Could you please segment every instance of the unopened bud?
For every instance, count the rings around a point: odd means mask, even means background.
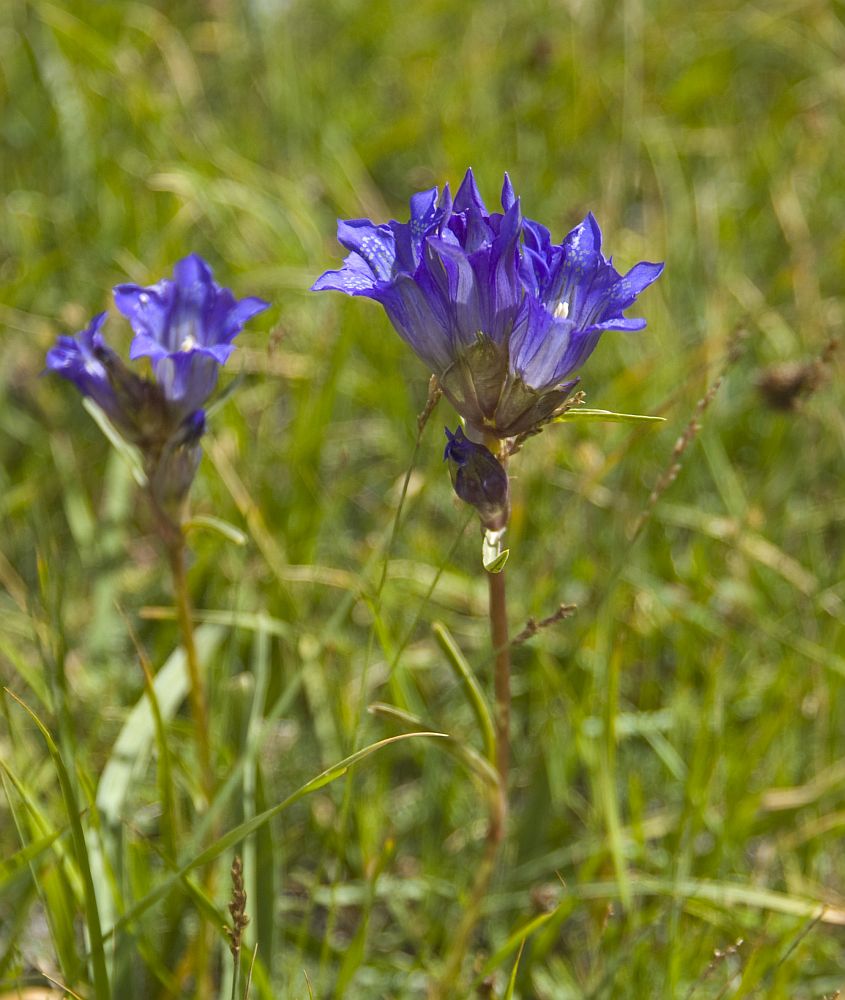
[[[448,442],[444,452],[444,459],[449,461],[453,487],[458,497],[475,508],[478,512],[484,527],[489,530],[498,531],[506,526],[510,511],[508,475],[503,466],[487,448],[468,439],[459,425],[454,434],[446,428]]]

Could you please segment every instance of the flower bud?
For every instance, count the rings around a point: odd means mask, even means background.
[[[181,510],[197,470],[202,453],[200,440],[205,430],[205,414],[201,409],[189,416],[156,456],[147,469],[149,480],[149,490],[157,509],[178,525],[181,519]]]
[[[485,528],[494,531],[500,530],[506,526],[510,511],[508,473],[497,459],[485,446],[473,442],[464,435],[463,429],[459,426],[454,434],[445,429],[448,442],[444,452],[444,459],[449,461],[453,486],[458,497],[476,509]]]

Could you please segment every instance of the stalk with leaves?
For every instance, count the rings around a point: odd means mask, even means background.
[[[193,632],[193,618],[186,571],[187,555],[183,517],[189,491],[201,457],[200,440],[206,428],[205,405],[216,386],[219,370],[234,350],[233,340],[248,320],[267,307],[267,303],[255,296],[237,300],[230,291],[215,284],[209,264],[194,253],[175,264],[173,279],[163,279],[149,287],[126,283],[114,287],[116,308],[129,320],[134,334],[129,354],[132,361],[148,356],[154,378],[145,377],[130,369],[105,341],[102,330],[108,314],[100,313],[76,337],[61,336],[47,355],[47,368],[67,379],[102,412],[119,438],[138,456],[139,477],[153,516],[153,523],[165,551],[172,578],[176,610],[190,681],[189,694],[204,797],[210,803],[214,788],[213,763],[211,757],[207,700]]]
[[[132,362],[148,356],[153,377],[142,376],[130,367],[107,344],[102,333],[107,313],[98,314],[85,330],[72,337],[61,336],[47,355],[47,368],[72,382],[107,425],[110,437],[130,455],[152,515],[152,524],[162,544],[171,574],[176,614],[189,679],[188,692],[203,800],[207,808],[213,800],[216,785],[207,694],[194,634],[193,615],[187,576],[187,551],[184,517],[189,491],[202,456],[200,441],[206,426],[205,406],[217,383],[219,370],[234,350],[233,340],[247,321],[268,306],[263,300],[253,297],[236,300],[231,291],[215,284],[209,264],[194,253],[175,264],[173,279],[164,279],[152,285],[120,284],[113,290],[117,308],[128,319],[134,334],[129,353]],[[210,987],[207,932],[201,930],[196,939],[196,970],[198,987],[207,992]],[[213,885],[212,869],[208,869],[206,889]]]
[[[338,240],[349,252],[341,269],[324,273],[314,284],[314,290],[334,290],[379,301],[397,331],[434,374],[438,386],[463,420],[454,433],[448,430],[445,457],[449,462],[455,493],[478,511],[482,532],[482,562],[488,582],[491,647],[494,668],[495,788],[490,797],[486,845],[469,899],[432,996],[454,995],[464,959],[507,829],[510,740],[510,645],[504,568],[509,555],[504,543],[511,508],[507,460],[529,439],[583,400],[573,393],[580,369],[607,330],[637,331],[645,327],[644,319],[628,318],[623,313],[662,272],[663,264],[640,262],[622,276],[602,254],[600,227],[591,213],[557,245],[543,225],[525,217],[507,174],[503,183],[500,212],[488,212],[469,169],[453,200],[449,188],[423,191],[410,198],[410,221],[377,225],[363,218],[338,223]]]

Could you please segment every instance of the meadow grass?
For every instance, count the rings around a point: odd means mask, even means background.
[[[90,3],[7,0],[0,8],[3,224],[0,228],[0,778],[0,997],[53,978],[84,998],[231,995],[227,868],[242,855],[248,915],[239,988],[255,998],[423,998],[441,967],[484,847],[485,791],[474,764],[486,743],[466,677],[493,698],[479,529],[454,497],[442,461],[442,425],[456,419],[442,401],[414,447],[429,376],[373,305],[305,291],[336,260],[335,217],[403,218],[410,193],[474,171],[490,205],[508,169],[527,212],[561,237],[592,208],[620,267],[665,258],[666,273],[638,304],[646,332],[607,335],[582,374],[588,406],[666,417],[659,427],[577,422],[546,430],[514,459],[509,581],[511,634],[573,602],[578,611],[514,647],[511,823],[456,997],[587,998],[821,998],[845,989],[845,711],[841,363],[834,353],[817,390],[780,409],[757,386],[777,363],[814,360],[843,327],[843,5],[836,0],[567,2],[338,0]],[[239,339],[192,495],[189,582],[207,685],[218,790],[206,811],[167,567],[127,466],[64,382],[39,375],[56,334],[81,329],[119,281],[151,282],[190,250],[205,255],[222,283],[273,302]],[[648,506],[700,399],[723,374],[675,480]],[[108,336],[125,347],[127,330],[113,317]],[[383,742],[419,729],[448,735]],[[208,940],[206,967],[195,966],[199,940]]]

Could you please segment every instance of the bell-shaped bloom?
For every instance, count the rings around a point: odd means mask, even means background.
[[[46,358],[47,368],[74,383],[82,395],[91,398],[108,415],[112,422],[119,425],[122,418],[120,408],[106,369],[100,358],[109,351],[100,332],[107,315],[104,311],[94,317],[88,327],[74,336],[59,336],[54,346],[48,352]]]
[[[510,514],[509,481],[506,470],[494,455],[484,446],[468,439],[459,425],[454,434],[446,427],[447,444],[444,453],[444,460],[448,460],[454,490],[458,497],[475,508],[485,528],[496,532],[506,526]]]
[[[664,269],[662,264],[641,262],[621,276],[601,251],[601,232],[591,213],[556,246],[546,228],[524,217],[506,174],[502,194],[502,212],[488,213],[469,170],[453,201],[447,185],[441,196],[436,188],[412,196],[409,222],[375,225],[368,220],[339,221],[338,240],[350,252],[341,270],[325,272],[313,285],[313,290],[335,290],[380,301],[397,331],[437,377],[444,392],[476,436],[511,437],[532,430],[550,418],[578,381],[573,375],[593,351],[604,330],[642,330],[645,320],[625,318],[624,312]]]
[[[209,267],[199,256],[191,255],[175,265],[173,281],[165,279],[148,288],[123,284],[113,290],[118,307],[130,321],[135,334],[129,358],[151,357],[154,379],[144,377],[129,368],[105,342],[101,332],[107,313],[98,314],[87,328],[73,337],[60,336],[46,358],[47,368],[72,382],[83,395],[92,399],[105,413],[125,439],[138,447],[143,457],[150,494],[161,509],[174,512],[187,493],[201,455],[199,442],[205,427],[204,406],[216,384],[219,369],[234,349],[232,341],[250,318],[268,306],[262,299],[248,298],[237,301],[229,290],[214,284]]]
[[[215,387],[219,369],[227,360],[234,349],[233,340],[248,321],[269,306],[264,300],[252,296],[237,301],[229,289],[221,287],[214,282],[211,269],[200,256],[192,254],[175,264],[173,279],[164,279],[148,287],[123,283],[114,289],[115,304],[129,321],[135,335],[129,351],[131,360],[149,356],[155,376],[167,399],[188,415],[204,403]]]

